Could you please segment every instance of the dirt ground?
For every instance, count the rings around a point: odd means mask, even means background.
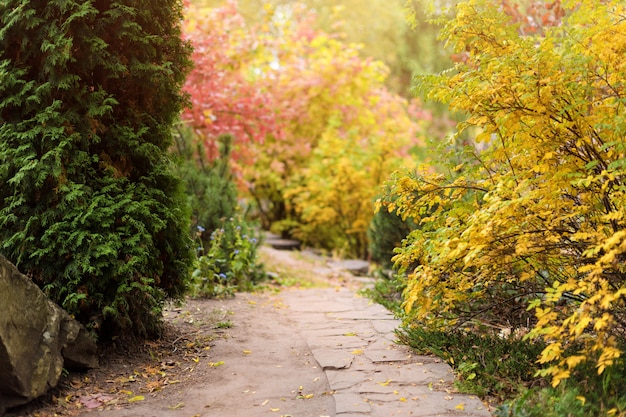
[[[107,416],[213,416],[290,415],[323,417],[327,408],[332,415],[333,401],[323,372],[312,357],[306,342],[292,336],[293,325],[280,300],[280,291],[290,291],[284,286],[346,286],[347,282],[338,271],[326,268],[314,257],[306,257],[297,252],[288,252],[265,249],[263,255],[268,270],[274,271],[278,279],[261,292],[250,294],[237,294],[234,298],[221,300],[205,299],[189,299],[181,306],[169,306],[165,312],[166,332],[161,339],[131,346],[122,344],[101,354],[99,368],[82,374],[74,373],[64,376],[60,384],[46,396],[28,405],[8,412],[9,417],[33,416],[40,417],[88,415],[92,417]],[[202,396],[193,394],[200,386],[205,388]],[[213,386],[210,396],[206,394],[206,386]],[[291,414],[282,414],[281,409],[289,409]]]

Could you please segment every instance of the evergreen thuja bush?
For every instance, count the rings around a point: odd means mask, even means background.
[[[369,244],[369,249],[372,260],[379,264],[385,269],[393,269],[393,263],[392,259],[395,255],[394,250],[402,245],[402,241],[410,232],[416,228],[414,222],[410,219],[404,220],[394,212],[390,212],[384,208],[376,212],[369,226],[367,233]]]
[[[237,213],[239,208],[237,188],[230,166],[233,136],[225,134],[219,137],[220,151],[220,156],[211,162],[206,158],[202,142],[197,140],[193,135],[190,129],[182,127],[177,130],[176,139],[176,152],[180,160],[177,167],[179,175],[185,183],[188,201],[191,211],[191,234],[198,232],[204,245],[208,244],[212,233],[223,226],[225,222]]]
[[[180,182],[174,174],[166,151],[171,144],[171,127],[185,102],[179,91],[190,65],[189,48],[180,38],[181,0],[74,1],[70,0],[7,0],[0,2],[0,252],[31,277],[51,298],[104,339],[122,332],[149,337],[160,330],[160,310],[165,299],[182,296],[186,288],[193,256],[185,197]]]

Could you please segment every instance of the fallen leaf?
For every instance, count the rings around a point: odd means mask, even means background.
[[[268,404],[269,400],[266,399],[261,405],[262,406],[266,406],[264,405]]]
[[[407,399],[403,397],[402,397],[398,400],[402,402],[407,402]]]
[[[75,379],[72,379],[70,382],[71,387],[75,389],[79,389],[83,387],[83,383],[79,380]]]
[[[223,365],[224,365],[224,361],[220,361],[216,362],[209,362],[208,365],[210,367],[217,367]]]
[[[272,412],[277,412],[281,410],[278,408],[270,408],[269,410]]]
[[[171,410],[175,410],[179,409],[184,408],[185,404],[182,402],[179,403],[173,406],[169,406],[167,407]]]
[[[364,352],[363,351],[362,349],[356,349],[352,351],[351,354],[356,355],[360,355]]]
[[[378,382],[376,383],[382,386],[388,386],[389,384],[392,380],[390,379],[386,380],[388,381],[382,382]]]
[[[464,403],[462,403],[458,404],[455,408],[455,409],[463,411],[465,407]]]
[[[139,396],[135,396],[129,399],[128,398],[128,402],[132,403],[145,400],[145,397],[140,395]]]
[[[243,350],[243,353],[247,355],[252,353],[252,351],[248,350]]]
[[[100,394],[96,394],[94,395],[82,396],[79,398],[79,402],[88,409],[93,409],[104,405],[113,399],[113,397],[108,396]]]
[[[342,335],[347,336],[357,336],[357,334],[353,332],[348,332],[350,333],[345,333]]]

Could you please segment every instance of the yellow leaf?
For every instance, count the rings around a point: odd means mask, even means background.
[[[403,397],[402,397],[398,400],[402,402],[407,402],[407,399]]]
[[[465,408],[465,404],[463,403],[458,404],[455,408],[455,409],[463,411]]]
[[[363,352],[363,350],[361,349],[356,349],[351,352],[354,355],[361,355]]]
[[[378,382],[376,383],[382,386],[388,386],[389,384],[392,380],[390,379],[386,380],[388,381],[382,382]]]
[[[277,412],[281,410],[278,408],[270,408],[269,410],[272,412]]]
[[[131,403],[145,400],[145,397],[143,396],[135,396],[129,399],[127,401]]]
[[[252,353],[252,351],[248,350],[243,350],[243,353],[247,355]]]
[[[210,367],[217,367],[223,365],[224,365],[224,361],[220,361],[216,362],[209,362],[208,365]]]
[[[314,397],[314,394],[307,394],[302,397],[305,399],[309,399]]]

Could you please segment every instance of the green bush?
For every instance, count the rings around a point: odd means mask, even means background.
[[[179,91],[190,66],[190,48],[181,40],[179,24],[182,12],[181,0],[141,1],[5,0],[0,3],[0,251],[45,290],[49,296],[103,339],[120,334],[150,336],[160,332],[160,311],[165,299],[181,297],[186,289],[194,253],[188,231],[189,215],[181,182],[173,173],[167,151],[172,142],[171,128],[185,102]]]
[[[367,231],[367,235],[369,243],[369,250],[372,260],[380,265],[385,269],[393,269],[393,264],[392,259],[395,254],[394,249],[401,247],[403,241],[416,226],[410,219],[404,220],[394,212],[390,212],[384,208],[376,212]]]
[[[236,291],[250,291],[265,275],[257,259],[257,251],[261,241],[260,237],[251,223],[245,219],[238,201],[237,188],[230,166],[232,145],[232,136],[226,134],[219,137],[220,149],[220,157],[212,161],[206,159],[202,143],[190,130],[182,127],[176,136],[176,150],[180,159],[179,172],[186,185],[188,201],[192,211],[191,233],[196,237],[198,244],[196,251],[198,256],[193,274],[190,291],[192,296],[211,297],[230,296]]]
[[[203,252],[199,257],[193,276],[192,295],[207,297],[216,297],[233,295],[235,291],[251,291],[255,285],[265,278],[265,274],[257,258],[257,251],[261,242],[260,237],[256,235],[255,229],[243,219],[240,214],[224,221],[222,227],[213,231],[207,246],[198,248]],[[204,232],[201,226],[198,233]]]
[[[189,129],[183,127],[178,130],[176,137],[176,152],[180,159],[178,171],[186,186],[188,201],[192,211],[191,228],[192,235],[196,235],[198,228],[202,229],[200,237],[204,245],[208,244],[212,233],[216,230],[222,228],[225,221],[233,217],[239,209],[237,198],[237,188],[230,167],[232,144],[232,135],[223,135],[218,138],[220,145],[220,157],[211,162],[206,159],[202,143],[195,138]]]

